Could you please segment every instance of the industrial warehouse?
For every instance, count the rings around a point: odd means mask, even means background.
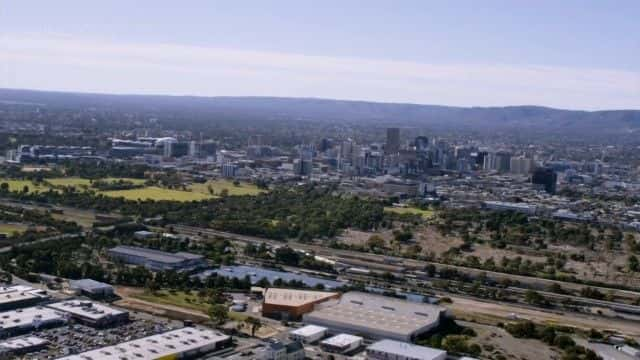
[[[446,351],[397,341],[389,340],[381,340],[367,347],[366,351],[367,359],[376,360],[445,360],[447,356]]]
[[[81,323],[94,327],[104,327],[126,322],[129,318],[128,312],[120,310],[98,303],[82,300],[71,300],[47,305],[49,307],[64,312],[69,313],[73,319]]]
[[[298,341],[305,344],[310,344],[318,341],[325,337],[328,333],[328,329],[324,327],[313,325],[306,325],[306,326],[290,331],[289,338],[294,341]]]
[[[313,291],[273,288],[268,288],[264,294],[264,301],[262,307],[262,314],[269,317],[288,320],[299,319],[302,315],[313,311],[315,305],[331,299],[339,299],[340,293],[330,292]]]
[[[243,279],[248,276],[253,286],[265,278],[271,284],[278,280],[285,282],[299,282],[310,288],[314,288],[320,286],[327,290],[331,290],[346,286],[345,282],[315,277],[303,274],[298,274],[290,272],[280,271],[244,265],[239,265],[235,266],[225,266],[218,269],[211,269],[195,275],[204,280],[213,275],[221,276],[227,278],[232,278]]]
[[[109,298],[114,296],[114,290],[112,286],[108,284],[90,279],[81,279],[79,280],[73,280],[69,281],[69,288],[74,291],[79,295],[83,295],[94,299],[103,298]]]
[[[439,324],[441,318],[447,310],[442,307],[421,303],[416,303],[388,297],[357,292],[350,292],[344,294],[340,300],[317,304],[314,311],[303,316],[304,323],[327,327],[334,333],[344,332],[361,334],[372,339],[391,339],[401,341],[410,342],[418,336],[436,328]]]
[[[0,311],[4,310],[8,310],[35,305],[49,297],[43,290],[33,288],[29,286],[19,285],[14,286],[4,287],[0,287]]]
[[[61,325],[67,322],[67,316],[61,312],[48,308],[38,306],[10,311],[0,313],[0,338],[4,338],[28,332],[37,329],[54,326]]]
[[[26,337],[15,338],[7,340],[0,342],[0,359],[8,359],[15,358],[19,355],[32,352],[37,351],[44,348],[48,345],[48,341],[44,339],[33,336],[24,336]]]
[[[195,269],[207,266],[206,259],[201,255],[184,252],[171,253],[157,250],[130,246],[118,246],[108,250],[110,257],[115,260],[134,265],[141,265],[152,271],[164,271],[169,270],[182,271]]]
[[[204,354],[227,347],[231,344],[231,337],[209,329],[190,327],[183,328],[119,344],[85,352],[80,354],[64,357],[60,360],[110,360],[133,359],[168,359],[189,358]]]

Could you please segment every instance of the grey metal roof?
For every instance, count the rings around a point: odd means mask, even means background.
[[[72,288],[78,288],[88,290],[92,290],[109,288],[113,287],[109,284],[105,283],[93,280],[94,279],[81,279],[79,280],[71,280],[69,283]]]
[[[220,276],[228,278],[234,278],[242,279],[246,276],[249,276],[252,284],[259,282],[262,278],[266,278],[272,284],[276,279],[280,279],[286,282],[289,282],[293,280],[302,282],[309,287],[314,287],[319,284],[323,284],[326,289],[336,289],[347,284],[343,282],[337,281],[288,272],[277,271],[261,268],[242,265],[237,266],[224,266],[219,269],[209,270],[196,275],[203,280],[215,273]]]
[[[323,326],[355,329],[368,332],[385,332],[391,337],[405,338],[423,329],[438,323],[441,315],[447,310],[443,307],[420,303],[415,303],[389,297],[357,292],[350,292],[344,294],[338,303],[317,304],[314,311],[304,315],[304,322]]]
[[[154,261],[162,263],[179,263],[189,259],[198,259],[204,257],[200,255],[188,253],[171,253],[157,250],[138,247],[119,245],[109,250],[110,252],[125,255],[142,257]]]
[[[385,339],[377,342],[367,347],[367,350],[376,351],[392,354],[414,359],[426,360],[440,359],[447,355],[446,351],[412,344],[409,343]]]

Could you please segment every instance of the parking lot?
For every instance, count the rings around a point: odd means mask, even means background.
[[[181,327],[182,323],[154,317],[144,314],[131,314],[131,321],[127,323],[110,328],[102,329],[97,329],[84,325],[71,322],[65,326],[32,332],[31,335],[46,339],[50,343],[47,348],[38,352],[28,354],[25,358],[37,360],[46,359],[54,359],[58,357],[82,352],[96,348],[117,344],[123,342],[164,332]]]

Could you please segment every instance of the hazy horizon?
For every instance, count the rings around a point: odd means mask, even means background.
[[[95,4],[66,0],[55,4],[30,1],[7,4],[0,12],[3,34],[0,40],[0,87],[39,90],[141,95],[236,96],[290,97],[474,107],[530,105],[575,110],[640,109],[640,43],[633,37],[640,30],[630,14],[640,13],[640,4],[632,1],[605,4],[598,2],[569,1],[560,3],[544,1],[529,5],[490,1],[479,6],[468,1],[452,3],[408,1],[393,5],[385,2],[330,2],[308,5],[288,1],[216,3],[193,1],[178,7],[167,1],[140,2],[133,6],[123,1]]]

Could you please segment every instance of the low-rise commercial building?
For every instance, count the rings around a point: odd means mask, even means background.
[[[535,205],[524,203],[507,202],[499,201],[485,201],[484,204],[485,208],[492,210],[501,211],[511,211],[523,213],[529,215],[535,215],[539,208]]]
[[[372,360],[445,360],[447,356],[447,352],[443,350],[431,348],[403,342],[385,339],[377,342],[367,347],[366,352],[367,359]]]
[[[64,324],[68,321],[66,314],[50,308],[38,306],[14,310],[0,313],[0,338],[4,338],[30,332],[38,329],[59,326]]]
[[[441,317],[445,315],[447,308],[423,303],[419,303],[378,295],[356,292],[344,293],[340,301],[332,301],[322,304],[316,305],[314,311],[303,316],[304,323],[327,327],[334,333],[340,332],[360,334],[373,339],[391,339],[401,341],[410,342],[418,336],[436,328],[440,323]]]
[[[33,306],[49,298],[48,294],[44,291],[40,289],[36,289],[29,286],[15,285],[16,286],[0,287],[0,311],[16,309],[23,307]]]
[[[80,322],[93,327],[104,327],[122,323],[129,320],[129,313],[126,311],[113,308],[96,302],[80,300],[70,300],[47,305],[50,308],[70,314],[71,317]]]
[[[294,341],[298,341],[305,344],[310,344],[320,340],[328,335],[328,328],[314,325],[306,325],[306,326],[293,330],[289,334],[289,338]]]
[[[61,358],[60,360],[110,360],[133,359],[172,359],[193,358],[227,347],[231,345],[231,338],[217,331],[209,329],[189,327],[179,329],[127,342]]]
[[[75,291],[79,294],[95,299],[114,297],[114,290],[112,286],[108,284],[90,279],[83,279],[79,280],[72,280],[68,283],[71,290]]]
[[[334,292],[309,291],[305,290],[282,289],[277,288],[268,288],[264,294],[264,301],[262,307],[262,315],[280,319],[299,319],[302,315],[313,311],[315,305],[332,299],[338,299],[340,295]]]
[[[25,336],[27,337],[14,338],[0,342],[0,359],[15,359],[19,356],[28,353],[38,351],[44,348],[48,345],[48,340],[32,336]]]
[[[142,230],[134,232],[134,238],[141,240],[143,240],[151,238],[156,236],[157,235],[153,232],[145,230]]]
[[[304,360],[306,355],[303,345],[297,341],[287,342],[271,341],[255,355],[259,360]]]
[[[111,249],[108,252],[110,257],[115,260],[121,261],[128,264],[139,265],[143,266],[153,271],[163,271],[170,270],[181,271],[195,269],[207,266],[206,259],[201,255],[184,252],[171,253],[157,250],[130,246],[125,246],[121,245]]]
[[[232,278],[243,279],[247,276],[253,285],[265,279],[272,284],[277,280],[288,282],[294,281],[303,283],[305,286],[312,287],[321,286],[328,290],[335,289],[346,285],[345,282],[338,281],[289,272],[279,271],[262,268],[243,265],[227,266],[217,269],[207,270],[201,273],[194,275],[198,277],[203,281],[212,275],[221,276],[227,278]]]
[[[347,354],[352,352],[360,348],[364,344],[364,340],[362,337],[346,334],[340,334],[324,340],[320,343],[320,347],[325,351],[333,353],[343,354]]]

